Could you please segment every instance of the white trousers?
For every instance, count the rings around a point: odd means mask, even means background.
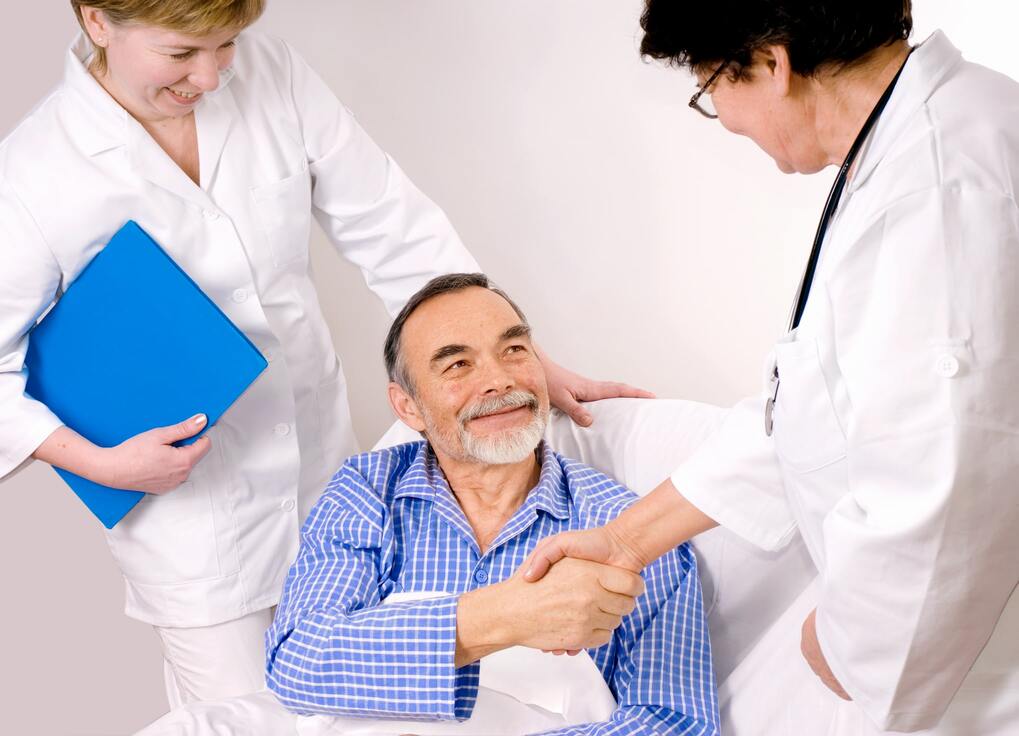
[[[164,660],[164,673],[167,698],[171,710],[199,701],[216,700],[252,693],[264,689],[264,634],[272,621],[274,609],[265,609],[232,621],[207,627],[185,628],[154,627],[161,642]]]

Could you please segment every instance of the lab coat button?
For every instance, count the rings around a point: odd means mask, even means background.
[[[239,304],[245,302],[248,296],[247,291],[241,288],[237,288],[232,294],[232,299],[234,302]]]
[[[284,512],[288,512],[293,511],[296,506],[296,503],[293,499],[289,498],[281,501],[280,507]]]
[[[220,217],[219,213],[213,210],[204,210],[203,214],[207,220],[213,221],[216,220]]]
[[[286,423],[278,423],[274,428],[275,434],[279,437],[283,437],[287,436],[290,432],[290,425]]]
[[[935,370],[936,374],[944,378],[951,378],[957,375],[960,369],[960,364],[957,358],[951,355],[946,354],[937,358],[935,365]]]
[[[485,569],[478,569],[474,574],[474,579],[479,583],[484,583],[488,580],[489,576]]]
[[[266,361],[271,363],[275,357],[275,352],[271,349],[265,349],[263,353],[263,357],[267,360]]]

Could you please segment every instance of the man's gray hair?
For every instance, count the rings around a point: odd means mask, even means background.
[[[454,273],[434,278],[411,297],[396,317],[389,330],[384,344],[384,357],[386,369],[390,380],[396,383],[413,396],[414,387],[401,354],[401,340],[403,328],[407,320],[419,306],[429,299],[448,293],[459,291],[474,287],[490,290],[505,299],[514,310],[524,324],[528,324],[526,317],[520,309],[506,293],[492,284],[486,275],[481,273]]]

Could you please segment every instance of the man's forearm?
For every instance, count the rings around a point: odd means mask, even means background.
[[[667,479],[650,493],[606,525],[608,530],[635,556],[643,568],[669,551],[700,533],[719,525],[686,499],[674,486],[671,479]]]
[[[284,705],[297,712],[368,717],[395,717],[410,716],[449,719],[469,717],[476,697],[478,667],[454,667],[457,599],[451,597],[375,606],[348,613],[323,610],[302,613],[292,626],[273,627],[271,634],[279,643],[270,652],[266,682]]]

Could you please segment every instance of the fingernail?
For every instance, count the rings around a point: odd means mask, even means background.
[[[530,578],[533,572],[533,565],[532,567],[528,567],[524,574],[525,578]]]
[[[207,419],[206,415],[202,414],[199,414],[193,417],[193,422],[196,426],[200,426],[206,423]]]

